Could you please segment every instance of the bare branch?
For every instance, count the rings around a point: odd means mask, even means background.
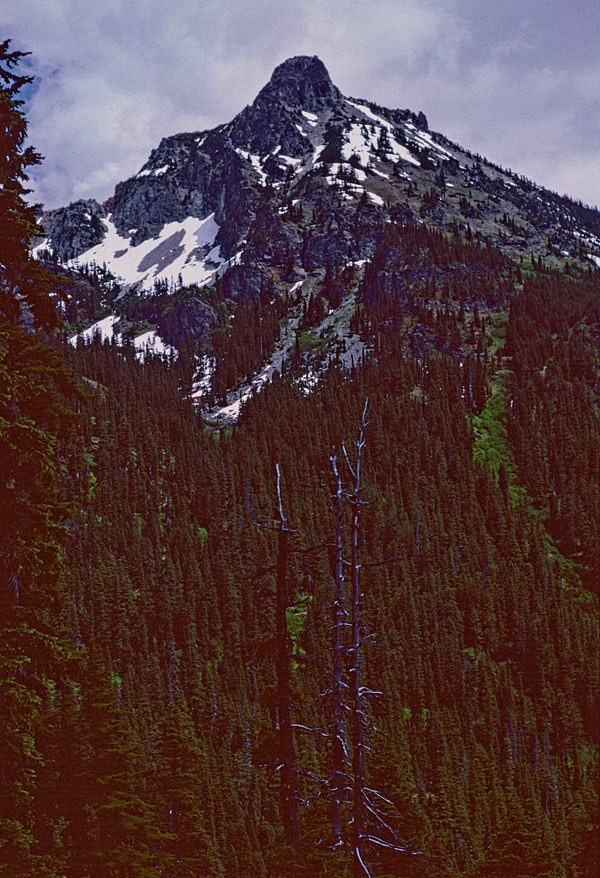
[[[408,852],[409,850],[408,846],[403,846],[387,842],[375,836],[367,835],[363,837],[371,843],[399,852]],[[415,854],[422,853],[419,851],[410,851],[410,853]]]
[[[281,477],[279,463],[276,463],[276,476],[277,474],[276,488],[279,510],[281,529],[285,529],[286,520],[283,511],[282,499],[281,494]]]
[[[384,693],[381,691],[373,690],[366,686],[361,686],[359,690],[359,694],[362,698],[362,696],[382,696]]]
[[[365,801],[365,807],[367,811],[380,822],[383,827],[389,832],[392,837],[394,836],[394,832],[378,811],[371,805]]]
[[[292,723],[291,725],[293,729],[310,732],[310,733],[317,734],[323,737],[329,738],[330,736],[329,734],[321,729],[308,727],[302,724]]]
[[[359,846],[355,846],[353,849],[354,854],[366,878],[372,878],[372,874],[363,860]]]
[[[349,459],[344,441],[342,441],[342,448],[345,460],[349,470],[353,478],[356,479],[356,475],[354,470],[351,464]]]
[[[394,803],[381,794],[380,792],[372,788],[365,787],[365,793],[373,794],[394,808]]]
[[[365,429],[368,425],[369,421],[368,420],[368,416],[369,406],[370,400],[368,395],[365,400],[365,403],[362,416],[362,428]]]

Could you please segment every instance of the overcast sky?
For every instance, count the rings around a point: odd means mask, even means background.
[[[0,0],[1,38],[11,37],[14,48],[32,51],[31,72],[38,78],[26,104],[31,141],[46,159],[34,177],[35,195],[50,208],[78,198],[107,198],[117,182],[137,172],[161,137],[181,131],[195,131],[228,121],[254,98],[277,64],[294,54],[318,54],[343,94],[426,113],[430,127],[466,147],[549,188],[600,205],[600,0],[373,0],[100,0]]]

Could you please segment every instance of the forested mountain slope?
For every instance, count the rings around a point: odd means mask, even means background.
[[[46,219],[55,255],[41,265],[23,251],[34,232],[31,217],[19,240],[20,263],[5,268],[0,333],[0,439],[7,450],[2,517],[2,730],[8,745],[0,756],[0,866],[10,876],[290,876],[329,875],[593,878],[598,871],[598,624],[600,488],[600,278],[585,242],[570,259],[544,250],[538,227],[522,254],[507,206],[502,235],[485,232],[496,195],[470,195],[480,213],[466,223],[451,218],[452,195],[427,202],[431,173],[465,182],[480,163],[428,131],[423,116],[344,99],[316,59],[292,59],[280,67],[253,105],[215,132],[167,139],[136,178],[118,186],[113,205],[75,206]],[[97,263],[79,272],[63,263],[126,233],[127,253],[141,246],[148,273],[194,239],[199,249],[189,263],[211,274],[204,286],[183,279],[136,287]],[[352,579],[359,574],[361,712],[354,711],[350,695],[357,666],[350,639]],[[353,474],[366,400],[358,558],[351,564]],[[357,763],[353,718],[365,735],[362,839],[355,841]],[[545,202],[591,234],[598,214],[536,189]],[[155,355],[135,339],[157,332],[178,354]],[[45,289],[50,289],[67,326],[58,331]],[[368,160],[343,156],[368,140],[374,149]],[[72,337],[101,320],[103,335]],[[36,335],[19,325],[38,310]],[[342,479],[340,518],[332,456]],[[495,169],[509,193],[518,180]]]
[[[132,354],[98,344],[70,355],[77,371],[97,383],[76,444],[67,454],[70,496],[79,508],[68,549],[68,623],[85,647],[102,655],[142,750],[145,784],[158,724],[167,705],[185,706],[188,735],[201,748],[205,811],[196,818],[210,839],[214,874],[302,874],[316,867],[329,875],[327,807],[319,800],[301,809],[301,840],[296,852],[281,849],[277,811],[273,574],[257,579],[255,572],[274,563],[275,535],[252,524],[276,517],[274,461],[283,472],[283,496],[295,534],[288,623],[296,658],[293,663],[294,722],[326,730],[330,643],[331,572],[327,552],[306,550],[333,541],[329,454],[357,433],[363,401],[369,395],[371,415],[366,434],[367,491],[360,548],[363,565],[392,557],[388,565],[363,567],[364,625],[375,637],[365,651],[364,679],[383,696],[373,700],[367,770],[372,784],[394,804],[386,807],[398,835],[423,853],[382,859],[370,851],[374,874],[539,875],[592,875],[595,861],[586,846],[597,808],[597,686],[598,486],[597,351],[589,344],[597,317],[598,287],[550,278],[531,279],[510,307],[504,347],[490,355],[490,328],[468,316],[453,329],[461,336],[474,334],[482,352],[461,364],[449,355],[411,361],[395,346],[350,374],[332,370],[317,393],[307,397],[282,378],[249,403],[235,432],[212,433],[180,395],[181,369],[153,360],[140,365]],[[301,794],[307,801],[320,787],[301,772],[326,777],[329,751],[321,735],[298,730],[296,744]],[[147,791],[169,824],[157,765]],[[530,323],[531,304],[552,318]],[[503,368],[485,371],[485,357],[500,359]]]

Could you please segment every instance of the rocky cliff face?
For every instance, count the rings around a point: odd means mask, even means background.
[[[335,109],[343,105],[344,98],[340,91],[334,86],[324,65],[316,56],[308,57],[301,56],[289,59],[276,68],[270,80],[259,93],[253,104],[243,110],[227,128],[227,132],[233,144],[260,155],[268,154],[276,150],[283,155],[303,159],[307,158],[313,151],[312,139],[302,129],[306,119],[303,114],[311,114],[323,122],[327,120]]]
[[[58,260],[69,264],[105,266],[130,302],[134,291],[159,294],[148,322],[175,343],[197,335],[209,346],[217,298],[233,319],[237,306],[278,307],[283,299],[298,328],[306,325],[308,313],[324,318],[313,302],[320,296],[343,310],[341,335],[348,334],[352,304],[344,296],[356,290],[368,264],[370,281],[363,300],[371,306],[425,285],[457,287],[467,275],[489,272],[490,252],[502,259],[561,267],[570,262],[591,268],[600,264],[600,214],[543,189],[472,154],[430,130],[424,113],[385,108],[366,100],[346,98],[334,84],[319,58],[299,55],[280,64],[254,101],[229,123],[205,132],[184,133],[163,139],[136,175],[118,184],[113,197],[103,206],[94,201],[77,202],[42,217],[47,237],[37,252],[50,249]],[[396,239],[384,254],[389,231],[403,226],[430,229],[450,241],[464,240],[484,248],[468,257],[482,266],[426,265],[418,250],[407,254]],[[164,300],[181,288],[192,291],[166,314]],[[292,342],[289,314],[284,345],[281,340],[278,363],[284,360]],[[236,332],[221,321],[219,332]],[[120,298],[108,303],[118,311]]]
[[[102,242],[105,236],[105,229],[102,220],[106,215],[106,208],[94,200],[79,200],[66,207],[45,214],[43,220],[44,227],[48,234],[48,244],[59,255],[62,260],[67,261],[75,258]]]
[[[231,123],[209,131],[165,137],[136,176],[118,184],[111,202],[103,206],[94,201],[78,202],[43,217],[48,236],[47,245],[63,260],[82,259],[95,248],[94,260],[105,254],[107,266],[126,283],[148,283],[167,277],[171,264],[158,258],[149,271],[135,271],[150,249],[140,246],[151,239],[161,242],[166,225],[171,236],[189,218],[205,221],[211,215],[218,229],[204,258],[186,244],[186,256],[198,265],[197,277],[183,278],[204,284],[215,277],[214,272],[243,249],[242,261],[262,260],[275,265],[305,261],[309,270],[329,259],[369,258],[372,247],[372,218],[363,210],[358,231],[351,207],[365,197],[375,206],[400,205],[443,230],[462,220],[512,255],[553,243],[555,257],[575,254],[565,231],[578,221],[569,203],[483,161],[429,131],[425,114],[383,108],[366,101],[346,99],[334,84],[319,58],[299,55],[280,64],[252,104],[241,111]],[[300,222],[286,226],[288,204],[303,199],[303,220],[307,211],[322,221],[306,235]],[[588,229],[590,249],[596,248],[600,226],[596,215]],[[114,253],[130,250],[129,273],[115,263]],[[172,263],[182,254],[174,246]],[[109,240],[112,227],[119,239]],[[97,249],[106,240],[106,254]]]
[[[63,261],[82,256],[82,262],[105,255],[109,268],[115,254],[131,248],[132,263],[148,254],[135,249],[150,239],[160,239],[164,227],[193,218],[203,220],[212,215],[218,228],[213,244],[219,249],[219,265],[228,261],[239,249],[242,241],[247,238],[257,218],[256,231],[265,228],[260,213],[274,196],[280,205],[312,170],[325,171],[327,157],[342,160],[343,131],[352,133],[351,119],[371,125],[368,106],[366,112],[349,103],[333,83],[325,67],[318,57],[298,56],[281,64],[250,106],[246,107],[231,123],[206,132],[182,134],[163,139],[136,176],[118,184],[111,202],[103,207],[94,202],[79,202],[43,216],[43,223],[48,235],[47,244]],[[290,244],[296,259],[306,247],[300,235],[285,229],[270,229],[274,250],[281,251],[283,237],[288,259]],[[386,117],[401,125],[411,120],[417,131],[417,117],[407,111],[385,111]],[[107,240],[106,254],[88,252],[109,237],[112,229],[120,239],[111,253],[112,240]],[[120,265],[113,267],[125,283],[140,282],[135,272],[119,272]],[[313,262],[325,248],[312,242],[307,246]],[[164,266],[157,261],[153,277],[165,277]],[[369,152],[369,138],[367,134],[361,152]],[[388,128],[393,124],[380,118],[377,123]],[[349,218],[340,225],[352,225]],[[259,245],[251,251],[258,256]]]

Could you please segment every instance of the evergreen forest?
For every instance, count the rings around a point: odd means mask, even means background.
[[[0,870],[6,878],[163,878],[316,876],[392,878],[597,878],[600,869],[598,811],[600,515],[600,270],[520,265],[458,231],[451,239],[399,216],[381,233],[380,245],[361,278],[352,327],[366,342],[364,355],[349,367],[332,356],[309,394],[298,382],[301,347],[266,387],[245,402],[239,423],[220,427],[204,420],[191,396],[195,351],[140,359],[130,343],[68,343],[55,304],[71,285],[28,255],[37,225],[25,198],[28,168],[40,158],[25,145],[26,123],[17,94],[27,80],[17,72],[20,53],[1,45],[0,135],[7,144],[0,165]],[[217,325],[217,395],[260,357],[257,329],[274,338],[287,303],[269,310],[262,298],[240,304],[232,333]],[[408,296],[388,283],[397,249],[428,267]],[[310,302],[318,312],[354,278],[331,265],[321,295]],[[223,294],[218,285],[208,292],[216,303]]]

